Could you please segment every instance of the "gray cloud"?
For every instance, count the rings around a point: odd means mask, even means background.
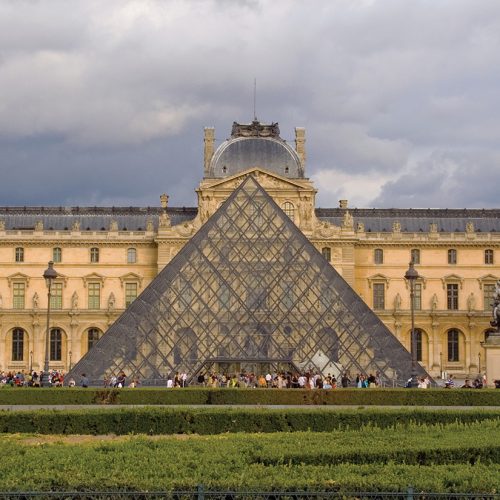
[[[320,206],[336,206],[338,196],[348,196],[352,205],[398,206],[497,206],[496,194],[487,183],[499,159],[500,69],[500,4],[495,0],[442,0],[438,2],[387,0],[321,0],[317,2],[276,0],[235,1],[85,0],[42,0],[38,1],[6,0],[0,6],[0,204],[88,204],[157,205],[159,193],[167,191],[174,205],[195,205],[194,189],[202,176],[203,125],[215,125],[218,141],[227,138],[232,121],[249,121],[253,115],[253,78],[258,80],[257,113],[262,121],[279,121],[284,138],[292,140],[294,125],[307,127],[308,173],[316,182]]]

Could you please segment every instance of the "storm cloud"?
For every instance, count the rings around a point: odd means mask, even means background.
[[[307,173],[318,189],[317,206],[336,207],[338,198],[348,198],[351,206],[404,207],[498,207],[495,180],[500,158],[500,3],[496,0],[403,1],[399,0],[238,1],[88,0],[0,0],[0,205],[157,205],[161,192],[169,193],[172,206],[196,205],[195,189],[203,174],[203,126],[215,126],[217,141],[227,139],[233,121],[248,122],[253,119],[253,78],[257,78],[257,117],[264,122],[279,121],[283,137],[292,142],[294,126],[307,127]]]

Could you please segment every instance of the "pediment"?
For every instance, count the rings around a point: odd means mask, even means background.
[[[105,276],[99,274],[94,272],[83,277],[84,284],[85,288],[89,282],[98,282],[102,284],[100,285],[104,285],[105,277]]]
[[[487,274],[483,276],[478,278],[477,278],[479,283],[480,289],[482,289],[484,284],[491,284],[495,283],[499,279],[498,277],[491,274]]]
[[[123,287],[125,282],[137,282],[142,287],[142,283],[143,277],[135,273],[131,272],[121,276],[120,277],[121,286]]]
[[[261,168],[252,168],[231,176],[220,179],[216,179],[208,184],[206,178],[200,186],[200,190],[209,189],[233,190],[240,186],[243,181],[250,175],[254,177],[264,189],[269,190],[275,189],[314,190],[311,183],[308,179],[300,180],[287,178]]]
[[[390,281],[388,277],[380,273],[378,273],[369,277],[368,278],[369,288],[372,288],[372,285],[375,281],[375,283],[385,283],[385,284],[387,288],[389,287],[389,283]]]
[[[7,277],[9,288],[11,285],[11,283],[16,281],[19,282],[25,282],[27,287],[29,285],[30,277],[24,273],[18,272]]]
[[[447,288],[446,287],[446,284],[451,283],[459,283],[460,285],[460,290],[463,286],[464,278],[456,274],[450,274],[443,277],[442,280],[443,289]]]

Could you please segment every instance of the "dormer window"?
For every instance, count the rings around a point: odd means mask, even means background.
[[[289,174],[289,168],[287,165],[284,170],[285,174]]]
[[[224,175],[227,171],[227,168],[228,167],[224,166],[222,168],[222,172]]]

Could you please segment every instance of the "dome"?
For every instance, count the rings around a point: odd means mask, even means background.
[[[279,137],[279,131],[277,124],[263,125],[255,121],[248,125],[233,124],[232,137],[220,145],[213,155],[210,165],[209,177],[220,178],[231,176],[251,168],[261,168],[284,177],[295,178],[304,178],[304,173],[300,160],[295,150]]]

